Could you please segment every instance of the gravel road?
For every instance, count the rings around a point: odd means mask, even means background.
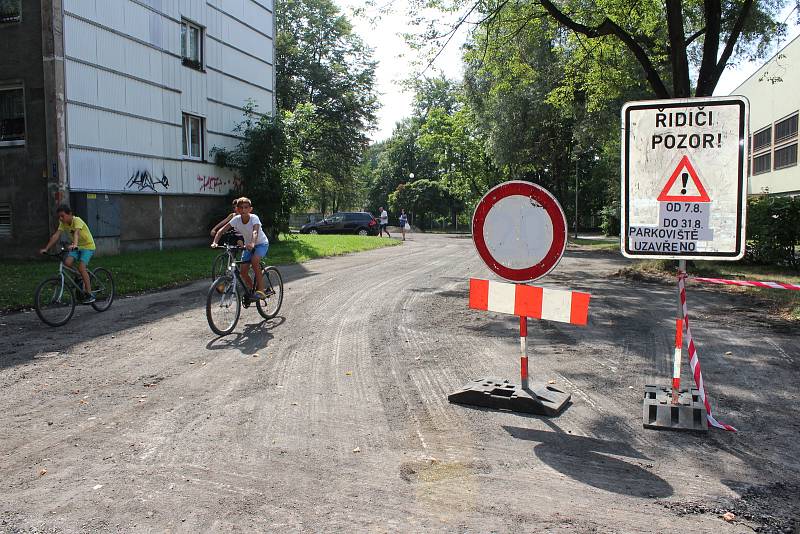
[[[404,245],[282,268],[288,282],[281,316],[265,324],[253,309],[244,310],[235,334],[216,339],[207,326],[203,307],[207,283],[118,300],[104,315],[82,307],[68,325],[56,330],[41,325],[33,312],[0,317],[0,382],[4,408],[0,414],[0,532],[249,532],[253,531],[460,532],[790,532],[800,513],[800,426],[797,416],[800,351],[797,326],[769,317],[745,297],[690,285],[689,305],[707,387],[719,419],[740,428],[738,435],[714,430],[702,435],[642,429],[641,398],[644,384],[669,384],[676,294],[672,285],[628,281],[612,275],[626,263],[618,254],[572,249],[542,285],[591,292],[589,327],[537,322],[528,327],[532,377],[552,381],[572,393],[572,403],[560,417],[545,418],[450,405],[446,396],[473,378],[492,376],[518,378],[518,322],[512,317],[467,309],[468,277],[489,277],[468,238],[417,234]],[[720,517],[726,510],[738,514],[732,523]]]

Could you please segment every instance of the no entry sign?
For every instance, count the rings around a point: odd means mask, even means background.
[[[622,161],[622,254],[632,258],[697,259],[739,260],[744,255],[745,231],[747,130],[749,105],[745,97],[722,97],[630,102],[623,107]]]
[[[489,191],[478,204],[473,215],[473,240],[479,255],[490,269],[502,278],[514,282],[529,282],[545,276],[559,263],[565,249],[567,237],[567,226],[564,212],[555,198],[545,189],[535,184],[521,181],[510,181],[499,185]]]

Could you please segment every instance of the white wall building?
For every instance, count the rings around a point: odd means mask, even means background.
[[[736,89],[731,94],[746,96],[750,102],[750,129],[751,133],[748,171],[749,175],[748,194],[800,194],[800,167],[798,163],[798,115],[800,111],[800,37],[796,37]]]
[[[274,113],[274,0],[9,0],[11,6],[0,22],[0,151],[0,239],[26,250],[33,250],[39,237],[23,234],[31,226],[26,214],[44,204],[53,213],[55,205],[68,199],[92,229],[100,248],[110,251],[194,244],[209,239],[208,230],[226,210],[224,198],[239,182],[234,172],[214,166],[211,153],[213,147],[232,148],[240,141],[233,129],[242,121],[245,104],[251,100],[260,114]]]

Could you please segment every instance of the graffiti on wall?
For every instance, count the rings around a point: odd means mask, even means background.
[[[222,190],[223,184],[223,180],[216,176],[208,176],[198,175],[197,179],[199,186],[199,192],[207,192],[211,191],[218,192]]]
[[[149,190],[156,193],[156,186],[161,185],[165,190],[169,188],[169,181],[164,172],[162,172],[162,178],[155,181],[147,169],[142,171],[136,171],[130,178],[126,184],[125,189],[134,189],[138,192]]]
[[[211,176],[197,175],[198,188],[199,192],[224,192],[228,190],[238,191],[243,186],[242,181],[236,174],[231,178],[223,178],[216,176]]]

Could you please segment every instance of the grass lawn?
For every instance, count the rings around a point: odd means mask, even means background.
[[[93,258],[90,267],[102,266],[112,271],[116,285],[117,295],[130,294],[154,289],[170,287],[210,276],[212,260],[220,253],[209,248],[193,248],[138,252]],[[344,235],[295,235],[283,235],[280,242],[271,245],[267,257],[268,263],[278,265],[298,263],[321,257],[332,256],[390,246],[399,245],[400,241],[380,238]],[[0,260],[5,279],[0,296],[0,311],[14,310],[32,306],[35,289],[40,281],[57,273],[57,265],[54,260]]]
[[[569,236],[568,241],[569,244],[578,246],[582,248],[587,248],[593,250],[598,250],[619,251],[620,247],[618,238],[587,239],[581,238],[576,239]]]
[[[689,261],[686,269],[690,275],[705,277],[760,281],[771,281],[795,284],[800,284],[800,272],[785,268],[761,265],[752,265],[740,262]],[[722,290],[747,293],[772,304],[782,316],[795,320],[800,320],[800,291],[760,288],[755,288],[728,286],[713,286]],[[677,269],[677,261],[665,260],[637,260],[626,270],[653,274],[661,276],[666,275],[674,276]],[[712,284],[702,284],[706,286],[712,286]]]

